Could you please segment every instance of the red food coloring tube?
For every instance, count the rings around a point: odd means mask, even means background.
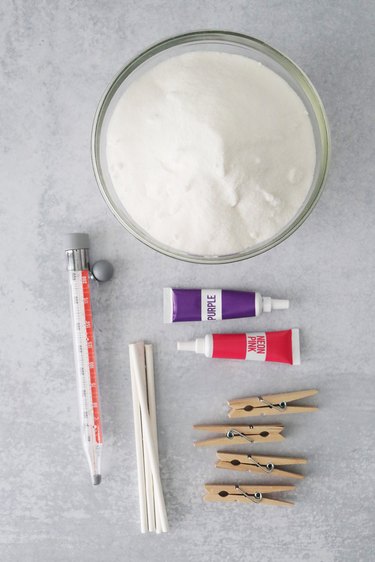
[[[260,332],[236,334],[210,334],[192,341],[182,342],[177,342],[177,349],[181,351],[192,351],[196,353],[203,354],[210,358],[216,358],[246,360],[274,362],[285,363],[295,365],[300,365],[300,352],[299,329],[291,329],[287,330],[272,332]]]

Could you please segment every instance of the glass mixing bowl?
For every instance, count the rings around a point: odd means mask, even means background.
[[[124,227],[138,239],[150,247],[168,256],[195,263],[229,263],[253,257],[272,248],[290,236],[304,221],[312,211],[322,191],[327,174],[330,151],[330,141],[327,120],[323,105],[313,85],[301,69],[283,54],[261,41],[238,33],[218,31],[200,31],[177,36],[158,43],[143,52],[127,64],[117,75],[107,89],[98,107],[94,120],[92,134],[92,160],[96,179],[104,199],[113,213]],[[310,117],[314,133],[316,149],[316,164],[312,184],[303,204],[289,223],[273,237],[238,253],[223,255],[200,255],[192,254],[169,247],[154,239],[134,221],[120,201],[112,184],[106,160],[106,132],[110,118],[118,100],[128,86],[142,74],[165,59],[188,52],[203,51],[218,51],[245,56],[257,60],[278,74],[289,84],[302,100]]]

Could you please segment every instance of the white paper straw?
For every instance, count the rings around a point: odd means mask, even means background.
[[[155,532],[155,508],[154,495],[153,478],[149,458],[146,450],[144,455],[145,467],[145,476],[146,498],[148,529],[149,532]],[[143,353],[143,361],[140,361],[139,366],[141,381],[147,397],[148,397],[148,387],[147,380],[148,378],[145,363],[145,347],[142,343],[142,348],[137,344],[139,356]],[[142,438],[144,442],[144,429],[142,423]],[[149,410],[149,403],[148,408]]]
[[[147,398],[144,385],[142,385],[142,380],[140,373],[139,365],[144,359],[143,348],[140,356],[139,348],[135,346],[129,350],[134,358],[135,373],[135,379],[141,411],[142,419],[143,441],[145,446],[145,450],[148,455],[154,483],[155,507],[160,517],[161,527],[163,532],[168,531],[168,523],[161,482],[159,468],[153,435],[149,412],[148,411]]]
[[[142,437],[141,414],[135,374],[135,369],[136,369],[133,355],[131,351],[131,346],[129,346],[130,362],[130,368],[132,388],[133,412],[134,421],[135,441],[138,478],[139,502],[140,509],[141,531],[144,534],[147,530],[148,526],[147,521],[146,498],[145,483],[144,460],[144,449]]]
[[[147,385],[148,403],[151,424],[155,448],[157,464],[159,464],[158,445],[156,413],[155,385],[154,376],[153,349],[152,344],[145,344],[146,372]],[[157,534],[161,532],[161,523],[159,511],[155,509],[155,526]]]

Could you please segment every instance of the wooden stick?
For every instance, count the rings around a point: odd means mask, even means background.
[[[144,455],[144,451],[142,435],[141,414],[140,406],[138,398],[137,388],[135,378],[135,367],[131,352],[130,354],[130,368],[132,389],[133,411],[134,422],[135,440],[137,465],[138,479],[139,501],[140,510],[141,532],[145,533],[148,527],[147,520],[146,495],[145,480]]]
[[[196,441],[192,444],[196,447],[202,447],[220,445],[229,445],[247,444],[255,442],[259,443],[268,442],[279,442],[284,440],[284,436],[280,434],[269,432],[266,436],[258,435],[249,435],[245,437],[240,436],[236,435],[233,438],[229,439],[226,437],[217,437],[199,441]]]
[[[252,473],[265,474],[264,469],[255,465],[248,464],[248,465],[243,464],[237,465],[233,465],[231,462],[218,460],[216,463],[216,468],[238,471],[243,471]],[[288,471],[282,469],[274,468],[273,470],[267,473],[267,476],[280,477],[285,477],[298,479],[302,479],[305,477],[301,474]]]
[[[295,485],[254,485],[256,484],[249,485],[245,484],[240,486],[242,490],[250,494],[257,492],[260,492],[265,494],[270,493],[280,492],[287,491],[291,491],[295,489]],[[239,486],[228,484],[206,484],[205,487],[207,493],[212,494],[216,494],[221,491],[226,491],[230,494],[238,493],[237,490]]]
[[[284,465],[307,464],[307,459],[298,457],[287,457],[251,454],[243,453],[236,453],[224,451],[217,451],[217,458],[224,461],[231,461],[235,459],[245,463],[254,463],[254,461],[263,464],[272,463],[279,466]]]
[[[316,395],[319,391],[315,389],[301,391],[289,392],[274,394],[264,394],[263,398],[272,403],[277,403],[283,401],[289,402],[312,396]],[[227,405],[232,406],[251,405],[255,407],[259,406],[261,403],[258,396],[253,396],[237,399],[229,400]]]
[[[230,496],[224,497],[224,498],[217,495],[211,494],[207,494],[202,498],[207,502],[235,502],[251,504],[251,500],[242,495]],[[291,507],[295,504],[292,502],[284,500],[280,500],[271,498],[263,497],[260,503],[267,505],[282,506],[287,507]]]
[[[284,426],[280,424],[252,425],[242,425],[235,424],[231,425],[227,424],[216,424],[212,425],[204,424],[193,425],[193,429],[200,430],[210,432],[216,431],[217,432],[225,432],[225,433],[231,429],[234,429],[248,435],[260,434],[261,432],[266,431],[270,433],[280,433],[284,428]]]

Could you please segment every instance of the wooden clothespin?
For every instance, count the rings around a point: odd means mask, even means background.
[[[316,411],[318,407],[312,406],[301,406],[289,405],[289,403],[307,397],[317,394],[318,390],[308,390],[304,391],[300,391],[275,394],[262,395],[227,401],[230,408],[228,417],[233,418],[253,416],[301,413]]]
[[[221,452],[217,452],[217,456],[218,460],[216,464],[217,468],[227,469],[255,473],[267,474],[282,477],[288,477],[298,479],[304,479],[304,475],[288,471],[278,468],[282,466],[301,464],[305,464],[307,463],[306,459],[300,458],[269,456],[264,456],[233,453]]]
[[[195,442],[194,445],[199,447],[201,446],[246,444],[244,443],[280,441],[285,438],[280,434],[284,428],[281,424],[276,424],[274,425],[194,425],[194,429],[220,433],[224,433],[223,436]]]
[[[208,484],[205,485],[206,493],[203,500],[213,502],[232,502],[253,503],[257,504],[261,503],[269,505],[281,506],[285,506],[289,507],[293,505],[293,502],[266,497],[267,495],[276,492],[281,492],[294,490],[294,486],[274,486],[270,485],[266,486],[252,485],[234,485],[216,484],[214,485]]]

